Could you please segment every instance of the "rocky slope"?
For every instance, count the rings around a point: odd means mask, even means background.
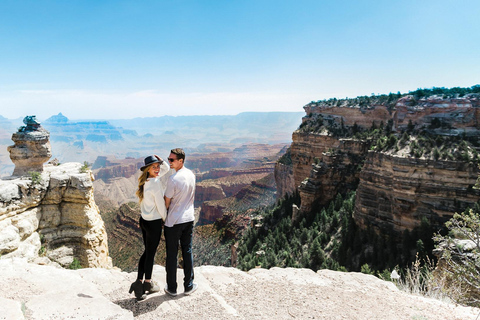
[[[3,287],[0,293],[0,314],[3,319],[175,319],[357,319],[426,319],[473,320],[479,315],[480,309],[464,307],[406,293],[398,290],[393,283],[383,281],[371,275],[320,270],[316,273],[308,269],[253,269],[247,272],[232,268],[205,266],[195,268],[195,279],[200,288],[190,296],[183,295],[180,287],[178,297],[172,298],[161,292],[152,295],[142,302],[135,302],[133,296],[127,292],[131,282],[135,281],[136,273],[127,273],[116,270],[94,269],[67,270],[53,267],[29,264],[22,260],[0,260],[0,278]],[[160,287],[164,287],[165,269],[155,264],[153,276],[159,283]],[[180,280],[183,276],[180,269],[176,278]]]

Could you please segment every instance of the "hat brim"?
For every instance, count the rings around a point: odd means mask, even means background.
[[[157,159],[158,160],[156,160],[152,162],[147,165],[142,166],[140,169],[142,171],[148,167],[156,163],[161,163],[164,161],[161,161]]]

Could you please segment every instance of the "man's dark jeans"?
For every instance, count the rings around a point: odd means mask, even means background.
[[[193,285],[194,274],[193,267],[192,241],[193,229],[193,221],[175,225],[171,227],[164,226],[164,232],[166,243],[167,258],[166,259],[166,274],[168,289],[172,292],[176,293],[177,289],[177,264],[178,246],[180,241],[183,259],[184,279],[184,290],[186,291],[191,289]]]

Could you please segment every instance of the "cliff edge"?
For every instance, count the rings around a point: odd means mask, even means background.
[[[136,273],[127,273],[112,269],[97,268],[73,270],[30,264],[24,259],[0,259],[0,279],[2,286],[0,293],[0,318],[5,319],[192,319],[384,319],[442,319],[459,320],[476,319],[480,309],[458,306],[432,299],[408,294],[397,289],[393,283],[383,281],[371,275],[320,270],[316,273],[309,269],[277,268],[267,269],[254,269],[244,272],[234,268],[204,266],[195,268],[195,279],[200,288],[190,296],[184,296],[180,287],[178,297],[172,298],[161,292],[149,296],[145,301],[137,302],[128,292],[129,285],[136,279]],[[155,265],[153,277],[163,289],[165,283],[165,267]],[[177,276],[180,282],[183,277],[180,269]]]
[[[42,172],[37,175],[18,177],[0,180],[0,259],[15,257],[24,257],[31,261],[41,264],[57,263],[65,267],[69,266],[76,258],[82,267],[111,267],[112,263],[108,253],[107,235],[104,224],[93,196],[93,176],[91,171],[81,172],[81,163],[67,163],[59,165],[45,165]]]

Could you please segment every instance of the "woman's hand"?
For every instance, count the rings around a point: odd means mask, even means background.
[[[162,163],[165,161],[157,155],[156,154],[154,156]]]

